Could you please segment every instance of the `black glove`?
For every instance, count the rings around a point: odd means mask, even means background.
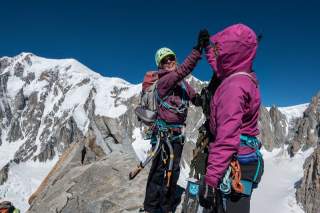
[[[215,194],[216,192],[214,188],[206,184],[205,183],[204,179],[202,179],[201,182],[199,194],[199,202],[201,206],[207,209],[212,209],[214,208],[215,198]]]
[[[204,29],[200,31],[199,34],[199,39],[198,37],[200,44],[202,47],[203,48],[207,47],[209,44],[209,40],[210,36],[208,30],[206,29]]]
[[[199,51],[200,52],[202,52],[202,49],[207,46],[209,45],[209,37],[210,37],[209,33],[207,29],[204,29],[199,31],[197,43],[195,47],[193,48]]]

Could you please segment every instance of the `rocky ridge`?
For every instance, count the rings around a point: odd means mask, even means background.
[[[308,108],[304,113],[304,117],[298,120],[297,126],[297,130],[293,140],[293,142],[289,150],[294,154],[297,149],[306,149],[311,147],[315,147],[314,153],[305,161],[304,166],[304,175],[302,179],[297,183],[297,190],[296,195],[297,199],[302,205],[306,213],[316,213],[320,212],[320,92],[318,95],[312,98],[312,101]]]

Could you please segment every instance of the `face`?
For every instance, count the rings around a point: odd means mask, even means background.
[[[217,43],[213,45],[213,48],[216,60],[218,59],[219,53],[219,47]]]
[[[176,63],[176,59],[174,55],[169,55],[167,56],[161,60],[161,68],[167,70],[171,71],[175,70],[177,65]]]

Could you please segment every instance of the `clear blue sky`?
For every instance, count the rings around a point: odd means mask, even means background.
[[[23,51],[49,58],[75,58],[87,66],[105,76],[115,76],[123,78],[132,83],[137,83],[141,81],[146,70],[155,70],[154,55],[157,48],[167,46],[173,49],[177,54],[181,62],[195,44],[198,31],[206,26],[212,34],[231,24],[241,22],[250,26],[258,33],[263,33],[264,37],[259,48],[256,61],[254,66],[260,81],[263,104],[268,105],[274,104],[284,106],[308,102],[320,89],[320,53],[320,4],[316,1],[243,1],[185,0],[181,1],[171,0],[166,1],[146,0],[112,0],[108,1],[58,0],[54,1],[42,0],[12,0],[1,1],[0,14],[1,25],[0,36],[0,56],[14,56]],[[204,58],[194,71],[194,75],[201,80],[208,80],[212,73]]]

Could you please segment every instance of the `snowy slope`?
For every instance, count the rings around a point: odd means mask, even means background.
[[[24,95],[28,96],[31,92],[44,90],[44,87],[49,83],[46,81],[40,80],[40,77],[45,71],[52,70],[58,73],[61,80],[61,84],[66,87],[71,86],[71,88],[66,95],[66,100],[62,105],[64,110],[70,110],[77,107],[85,101],[89,94],[89,89],[94,87],[97,91],[97,95],[95,99],[95,103],[97,108],[97,114],[109,117],[118,117],[126,111],[126,107],[122,105],[118,106],[113,106],[114,99],[112,96],[112,92],[115,87],[128,89],[125,94],[120,96],[122,98],[128,98],[139,93],[141,89],[141,84],[135,85],[131,84],[124,80],[119,78],[114,78],[104,77],[85,66],[74,59],[49,59],[36,56],[30,53],[23,53],[12,59],[16,61],[1,74],[5,74],[7,70],[13,73],[12,67],[17,63],[22,61],[27,55],[31,55],[32,65],[25,68],[23,75],[25,77],[30,73],[34,73],[36,80],[29,84],[23,81],[12,73],[9,78],[8,84],[9,98],[14,100],[14,97],[20,89],[24,89]],[[48,113],[58,99],[55,95],[47,99],[46,107]],[[77,85],[85,80],[90,80],[90,83],[85,87],[81,87]]]
[[[58,160],[58,157],[50,161],[41,163],[37,162],[29,161],[25,163],[15,164],[10,167],[9,174],[9,179],[4,185],[0,186],[0,198],[5,198],[0,200],[0,201],[5,200],[9,200],[23,212],[25,212],[29,208],[28,199],[33,192],[34,192],[44,179]]]
[[[141,133],[139,132],[141,131],[140,128],[135,128],[133,132],[133,137],[134,141],[132,144],[132,146],[134,150],[139,161],[144,161],[147,157],[147,153],[151,148],[150,140],[144,140]]]
[[[280,112],[284,114],[286,117],[289,124],[293,119],[298,118],[303,116],[303,112],[306,110],[309,105],[309,103],[305,103],[305,104],[296,105],[294,106],[284,107],[280,107],[278,108]]]
[[[303,117],[303,115],[304,111],[308,108],[309,104],[310,103],[303,103],[305,104],[293,105],[295,106],[281,107],[276,108],[285,116],[285,120],[280,122],[285,122],[285,124],[283,123],[281,123],[281,127],[286,126],[286,136],[288,136],[289,131],[292,127],[294,125],[295,119]],[[270,111],[271,107],[266,107],[267,110]],[[270,125],[271,129],[273,128],[270,122]]]
[[[296,190],[294,187],[296,182],[300,180],[303,176],[303,165],[306,158],[312,154],[313,150],[314,149],[310,149],[304,152],[300,152],[296,154],[293,158],[290,158],[285,150],[278,149],[271,152],[263,151],[264,158],[265,162],[265,171],[260,184],[258,188],[253,192],[251,211],[253,213],[259,212],[260,213],[267,213],[271,212],[278,213],[302,213],[304,212],[300,206],[297,203],[295,195]]]

